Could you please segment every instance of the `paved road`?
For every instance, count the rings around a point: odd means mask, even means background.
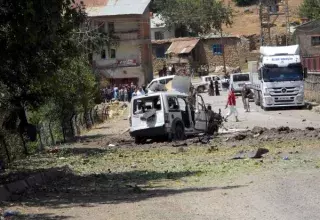
[[[281,109],[266,111],[262,110],[259,106],[257,106],[252,102],[250,103],[251,107],[251,112],[247,114],[244,110],[241,97],[237,97],[237,110],[238,108],[240,122],[235,124],[235,119],[231,116],[229,120],[225,125],[227,128],[250,129],[256,126],[271,128],[282,126],[288,126],[292,128],[298,128],[303,129],[306,127],[311,126],[316,128],[320,126],[320,115],[309,110],[289,109]],[[208,96],[207,93],[203,93],[202,95],[206,104],[211,104],[214,111],[221,109],[223,114],[227,114],[227,110],[225,108],[227,97],[227,92],[222,92],[222,96]]]

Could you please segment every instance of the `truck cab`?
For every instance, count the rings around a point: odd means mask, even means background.
[[[298,44],[293,46],[279,47],[261,47],[260,50],[261,56],[257,73],[252,73],[252,85],[255,91],[255,100],[256,104],[261,106],[261,108],[266,110],[270,108],[295,106],[297,107],[305,105],[304,98],[304,78],[306,77],[301,63],[301,59],[299,53],[299,48]]]

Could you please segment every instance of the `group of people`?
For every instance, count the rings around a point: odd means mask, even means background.
[[[145,92],[145,87],[143,86],[139,87],[133,83],[130,84],[116,85],[106,87],[106,88],[102,90],[103,96],[106,102],[115,101],[121,101],[130,102],[132,98],[132,97],[136,96],[143,95],[147,92]]]
[[[231,115],[234,115],[237,123],[238,122],[239,122],[238,116],[238,112],[236,108],[236,96],[233,88],[231,88],[229,92],[226,106],[226,110],[229,106],[229,110],[225,118],[226,121]],[[245,84],[243,87],[241,92],[244,108],[246,112],[250,112],[250,108],[249,99],[251,99],[253,98],[253,94],[250,88]]]
[[[167,76],[170,75],[174,75],[176,74],[176,70],[175,65],[169,65],[168,69],[166,65],[165,64],[161,70],[159,70],[159,77]]]
[[[220,96],[219,85],[219,83],[217,79],[213,82],[213,80],[210,80],[210,83],[208,92],[209,96],[215,96],[213,95]]]

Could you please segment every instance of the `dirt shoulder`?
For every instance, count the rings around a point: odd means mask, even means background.
[[[291,129],[286,127],[281,127],[273,129],[255,128],[251,131],[221,135],[212,139],[210,143],[205,144],[197,138],[190,139],[176,147],[171,143],[153,143],[137,146],[125,131],[129,122],[123,117],[99,126],[81,139],[78,143],[60,147],[57,151],[33,156],[11,165],[11,172],[26,172],[68,165],[72,172],[67,172],[64,178],[30,190],[16,197],[14,201],[2,204],[4,210],[15,210],[21,213],[20,219],[177,219],[319,219],[320,215],[317,211],[320,203],[318,195],[320,178],[319,171],[320,164],[318,147],[319,139],[319,130],[310,127],[306,130]],[[249,154],[260,148],[269,150],[261,158],[251,159]],[[234,159],[240,152],[245,156],[240,159]]]

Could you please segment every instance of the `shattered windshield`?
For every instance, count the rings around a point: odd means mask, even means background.
[[[144,97],[139,99],[135,99],[133,103],[133,114],[141,114],[147,112],[152,109],[154,109],[157,111],[161,110],[162,108],[160,96],[154,96],[150,97]]]
[[[263,78],[265,82],[293,81],[302,81],[303,79],[303,73],[302,66],[296,66],[292,67],[276,67],[266,68],[268,67],[263,68]]]

